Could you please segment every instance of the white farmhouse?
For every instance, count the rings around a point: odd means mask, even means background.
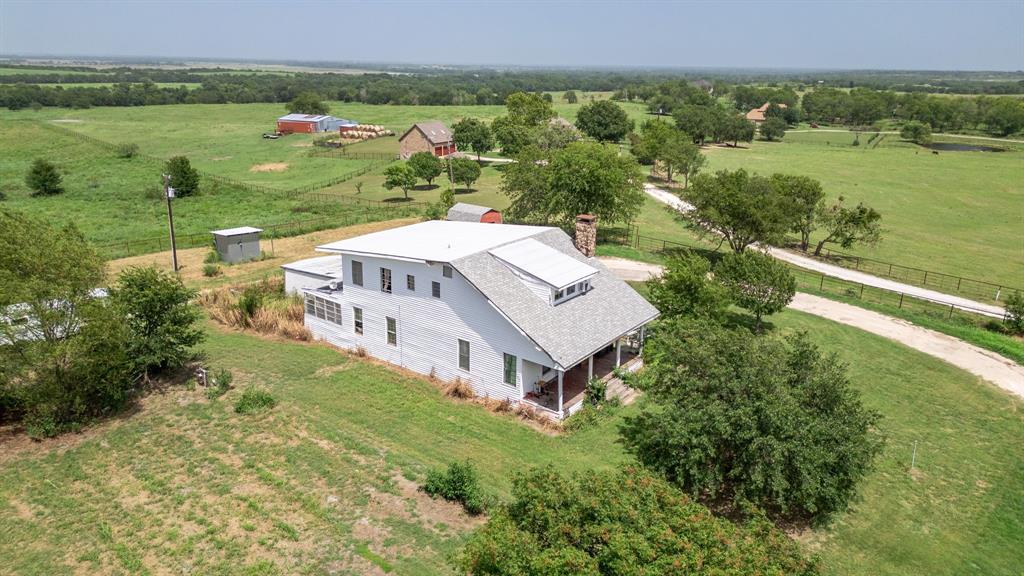
[[[292,283],[285,290],[302,292],[305,299],[305,324],[316,337],[343,348],[365,350],[368,355],[446,381],[465,380],[479,396],[529,403],[559,419],[580,408],[588,379],[603,376],[635,356],[642,343],[644,326],[658,316],[657,309],[593,258],[585,257],[566,233],[557,228],[453,221],[429,221],[322,245],[316,250],[335,254],[333,264],[320,258],[285,265]],[[577,239],[594,242],[593,217],[577,222]],[[332,278],[310,288],[310,278]],[[314,268],[313,274],[303,275],[304,262]],[[592,245],[583,250],[593,254]]]

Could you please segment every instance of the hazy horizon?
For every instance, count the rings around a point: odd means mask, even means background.
[[[996,0],[984,2],[762,2],[558,3],[379,2],[370,4],[306,2],[84,2],[4,0],[0,5],[0,54],[10,57],[277,63],[404,65],[411,66],[626,69],[812,70],[1019,71],[1024,69],[1024,2]]]

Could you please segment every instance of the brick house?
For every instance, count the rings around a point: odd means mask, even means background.
[[[760,107],[750,110],[746,115],[746,119],[759,124],[765,121],[766,117],[766,113],[771,104],[770,102],[767,102]],[[776,105],[782,109],[787,108],[787,105],[781,103]]]
[[[399,138],[400,146],[400,155],[402,159],[407,159],[414,153],[424,151],[430,152],[439,157],[445,157],[457,151],[451,130],[446,127],[442,122],[436,121],[416,123]]]

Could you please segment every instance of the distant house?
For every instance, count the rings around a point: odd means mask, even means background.
[[[764,122],[765,118],[765,113],[772,103],[768,102],[759,107],[751,110],[746,114],[746,119],[753,122],[758,123]],[[786,109],[788,105],[779,103],[777,106],[782,109]]]
[[[407,159],[416,152],[427,151],[438,157],[445,157],[457,151],[452,132],[440,121],[417,122],[399,138],[401,158]]]
[[[450,221],[429,221],[321,245],[316,250],[332,254],[336,262],[326,270],[321,263],[308,260],[286,266],[285,271],[303,269],[332,278],[316,287],[302,287],[306,325],[315,337],[345,349],[358,349],[375,358],[445,381],[461,380],[471,386],[476,395],[530,405],[539,412],[561,419],[581,408],[589,379],[609,377],[618,366],[628,370],[637,368],[646,325],[658,316],[658,311],[627,284],[616,277],[595,258],[583,255],[593,252],[593,246],[579,247],[559,228]],[[577,242],[593,243],[597,232],[581,234],[579,229],[596,226],[593,218],[577,222]]]
[[[489,207],[459,202],[453,205],[447,212],[447,220],[452,221],[495,223],[502,223],[502,213]]]
[[[330,131],[343,131],[350,128],[354,128],[358,123],[354,121],[327,115],[317,115],[294,113],[277,118],[277,132],[284,134],[297,133],[318,133]]]

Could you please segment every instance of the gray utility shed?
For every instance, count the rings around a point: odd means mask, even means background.
[[[235,228],[213,231],[217,253],[222,261],[228,263],[235,263],[257,258],[261,255],[260,244],[260,236],[262,229],[247,226]]]

